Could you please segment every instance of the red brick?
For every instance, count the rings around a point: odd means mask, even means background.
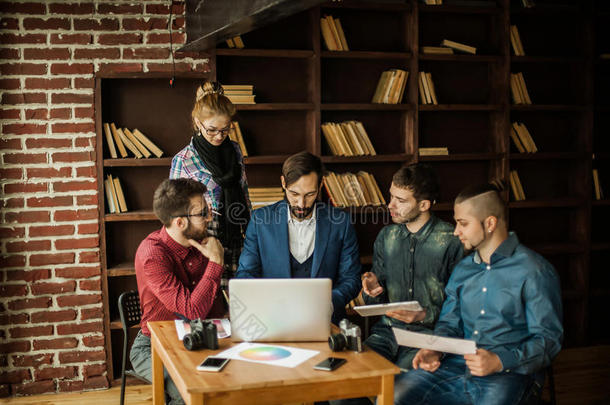
[[[0,207],[11,208],[21,208],[25,207],[25,200],[22,198],[4,198],[6,199],[0,200]]]
[[[0,139],[0,150],[17,149],[22,149],[21,144],[21,140],[19,139]]]
[[[53,254],[36,254],[30,256],[30,266],[38,266],[58,264],[70,264],[74,263],[74,259],[75,257],[74,253],[57,253]]]
[[[0,268],[21,267],[25,266],[25,256],[19,255],[12,255],[8,256],[2,256],[0,262]]]
[[[99,247],[99,242],[97,237],[93,238],[69,239],[61,239],[55,241],[55,250],[68,250],[77,249],[92,248]]]
[[[5,44],[46,44],[47,40],[46,34],[12,34],[7,33],[3,34],[0,34],[0,43]]]
[[[33,323],[54,322],[72,321],[76,319],[76,311],[72,310],[64,310],[62,311],[56,311],[50,312],[46,311],[33,313],[31,315],[31,322]]]
[[[131,48],[127,48],[123,50],[123,59],[167,59],[169,56],[169,49],[161,48],[139,48],[135,49]]]
[[[21,369],[19,370],[9,371],[0,373],[0,383],[9,383],[16,384],[25,382],[27,380],[31,380],[31,374],[29,369]]]
[[[47,155],[44,153],[7,153],[9,154],[4,154],[3,159],[5,164],[28,164],[43,163],[47,163]]]
[[[92,43],[92,35],[82,33],[84,34],[50,34],[49,40],[51,44],[71,44],[84,45],[88,45]]]
[[[76,289],[76,281],[67,281],[60,283],[54,282],[50,282],[34,283],[29,286],[31,290],[33,295],[52,295],[61,294],[69,292],[74,292]]]
[[[76,201],[77,205],[97,205],[98,201],[97,195],[80,195],[76,197]]]
[[[78,234],[81,235],[97,234],[99,231],[99,227],[98,223],[93,223],[91,224],[79,224],[78,227]]]
[[[56,338],[58,339],[36,340],[33,341],[33,350],[48,350],[63,349],[74,348],[78,346],[78,340],[75,338]]]
[[[48,18],[44,19],[40,18],[23,18],[23,27],[27,30],[68,30],[72,27],[69,18]]]
[[[29,198],[26,200],[28,207],[50,207],[65,206],[69,206],[73,204],[73,196],[64,196],[62,197],[39,197]]]
[[[103,300],[100,294],[95,294],[83,295],[79,295],[61,296],[56,298],[58,307],[74,307],[87,305],[99,303]]]
[[[15,315],[0,315],[0,325],[9,325],[24,324],[29,323],[29,315],[27,314],[19,314]]]
[[[45,279],[49,279],[51,273],[49,269],[42,269],[38,270],[19,270],[5,271],[7,281],[25,281],[29,283]]]
[[[120,59],[120,50],[117,48],[92,48],[90,49],[75,49],[74,54],[74,59],[85,59],[89,60],[98,59]]]
[[[54,221],[79,221],[97,219],[98,217],[98,209],[82,209],[80,210],[59,210],[54,213]]]
[[[76,168],[76,177],[94,177],[96,173],[96,170],[95,166],[89,166],[85,167],[80,167]]]
[[[80,253],[79,254],[79,263],[100,263],[99,252],[82,252]]]
[[[5,105],[35,104],[43,104],[47,102],[47,95],[43,93],[28,93],[12,94],[6,93],[2,95],[2,104]]]
[[[96,144],[95,141],[95,136],[91,136],[89,137],[79,137],[74,140],[75,147],[89,147],[94,148]],[[95,161],[95,157],[91,160]]]
[[[13,353],[26,352],[30,351],[30,341],[13,341],[9,343],[4,343],[0,344],[0,353]]]
[[[6,120],[15,119],[19,119],[20,117],[20,110],[14,109],[0,109],[0,119]]]
[[[30,241],[26,242],[22,241],[16,242],[6,242],[6,251],[10,253],[24,252],[39,251],[46,251],[50,250],[51,246],[51,242],[48,240],[37,240],[35,241]]]
[[[144,11],[141,4],[123,4],[121,5],[117,4],[99,3],[98,6],[98,14],[140,14]]]
[[[25,328],[24,327],[10,328],[9,331],[11,338],[35,337],[53,335],[53,325],[47,325],[45,326],[41,326]]]
[[[35,380],[46,380],[56,378],[60,379],[64,379],[73,378],[77,376],[77,367],[46,367],[34,371]]]
[[[61,3],[56,3],[52,4],[49,4],[49,13],[58,14],[94,14],[94,3],[87,4],[77,3],[69,3],[65,4]]]
[[[161,4],[146,4],[145,14],[169,14],[170,12],[169,5]],[[173,4],[172,15],[180,15],[184,13],[184,4]]]
[[[71,176],[72,169],[69,167],[64,167],[59,169],[51,168],[27,168],[26,171],[28,179],[39,178],[53,178],[62,177],[66,178]]]
[[[51,74],[91,74],[94,72],[94,68],[93,64],[88,64],[84,63],[78,64],[66,64],[68,63],[58,64],[51,64]]]
[[[147,66],[149,72],[164,72],[168,73],[173,71],[174,68],[171,63],[148,63]],[[187,72],[191,71],[191,64],[183,62],[181,63],[175,63],[175,70],[178,72]]]
[[[18,228],[0,227],[0,239],[15,238],[23,238],[25,235],[25,228],[22,227]],[[89,233],[93,233],[95,232],[91,232]]]
[[[16,18],[1,18],[0,21],[0,28],[4,30],[15,30],[19,29],[19,20]]]
[[[123,18],[122,23],[123,30],[132,31],[143,31],[159,29],[167,30],[168,20],[164,18]]]
[[[0,89],[5,90],[13,90],[20,89],[21,85],[20,84],[20,79],[16,78],[14,79],[0,79]]]
[[[39,394],[55,392],[55,384],[53,380],[43,380],[29,383],[19,384],[12,384],[12,393],[18,395],[35,395]]]
[[[89,104],[93,102],[93,95],[87,94],[65,93],[55,93],[51,95],[51,102],[54,104]]]
[[[68,335],[81,334],[95,332],[99,332],[103,331],[103,326],[102,322],[90,322],[86,323],[81,323],[63,324],[57,325],[57,335]]]
[[[50,307],[52,303],[51,298],[47,297],[42,297],[38,298],[18,300],[12,301],[8,303],[8,308],[11,310],[19,310],[37,308],[46,308]]]
[[[198,63],[193,67],[193,71],[199,72],[202,73],[210,73],[211,71],[211,69],[209,63]]]
[[[0,64],[0,74],[3,76],[15,75],[19,76],[28,75],[43,75],[47,73],[47,64],[21,63],[6,63],[4,64]]]
[[[3,134],[14,134],[18,135],[29,134],[46,134],[47,130],[47,124],[34,124],[16,123],[14,124],[6,124],[2,125],[2,130]]]
[[[19,49],[1,48],[0,51],[0,59],[19,59],[20,57],[20,51]],[[0,1],[0,5],[2,4]]]
[[[58,152],[52,153],[52,161],[55,163],[61,162],[65,163],[80,162],[90,162],[95,161],[95,151],[90,151],[88,152]],[[78,125],[78,128],[82,128],[83,132],[87,132],[84,128],[90,127],[94,130],[94,125],[92,124],[70,124],[75,126],[74,132],[78,132],[76,129],[76,125]],[[66,128],[61,131],[68,131],[68,129]]]
[[[27,286],[24,284],[5,284],[0,286],[0,297],[21,297],[27,295]]]
[[[86,118],[93,119],[94,117],[94,108],[92,107],[78,107],[74,109],[75,114],[75,118]]]
[[[24,193],[45,192],[48,190],[48,183],[20,183],[16,184],[4,184],[4,194],[14,194],[18,193],[20,194]]]
[[[83,391],[84,387],[84,385],[83,381],[58,381],[58,392],[79,392]]]
[[[173,20],[172,25],[172,29],[178,30],[184,28],[185,26],[185,18],[183,17],[176,16]]]
[[[74,86],[72,86],[76,89],[93,89],[94,87],[95,82],[93,78],[80,78],[80,77],[74,79]]]
[[[4,1],[0,3],[0,14],[46,14],[46,6],[43,1],[43,3],[37,3],[33,2],[29,3],[19,3]]]
[[[75,181],[71,182],[59,182],[53,183],[53,188],[54,192],[63,192],[78,191],[97,190],[97,183],[94,181]]]
[[[74,234],[75,229],[74,225],[54,225],[50,226],[29,226],[29,237],[52,236],[57,236],[70,235]]]
[[[100,267],[70,267],[68,268],[59,268],[55,269],[55,276],[61,278],[67,278],[74,279],[95,277],[100,275],[101,273]]]
[[[142,35],[134,33],[125,33],[123,34],[100,34],[97,39],[97,43],[103,45],[115,45],[138,44],[142,44]]]
[[[89,320],[94,319],[99,319],[103,318],[103,310],[100,306],[99,308],[95,308],[81,309],[81,318],[80,316],[81,321]]]
[[[103,375],[107,370],[107,368],[105,364],[94,364],[92,365],[84,365],[83,368],[83,375],[85,378],[89,378],[95,376]]]
[[[84,345],[88,347],[99,347],[104,346],[104,339],[103,335],[101,336],[87,336],[82,339]]]
[[[70,88],[71,81],[67,78],[55,78],[51,79],[39,78],[26,78],[25,82],[26,88],[31,89],[63,89]]]
[[[82,363],[92,361],[101,361],[105,360],[105,355],[103,351],[74,351],[70,352],[64,352],[58,353],[59,362],[62,364],[71,363]]]
[[[101,281],[102,280],[99,279],[95,280],[83,280],[79,282],[79,286],[80,290],[87,291],[101,291]]]
[[[25,48],[24,51],[24,59],[29,60],[65,60],[70,58],[70,50],[67,48]]]
[[[90,31],[94,30],[107,31],[115,31],[119,29],[119,23],[117,19],[104,18],[99,20],[95,19],[88,19],[74,19],[73,22],[74,26],[74,30],[79,31]]]
[[[20,168],[13,168],[9,169],[0,169],[0,178],[5,179],[21,179],[23,174],[23,170]]]
[[[83,386],[84,389],[96,389],[109,388],[109,383],[107,378],[103,376],[95,376],[97,377],[89,378],[85,378]]]
[[[49,110],[45,108],[39,108],[35,109],[28,109],[24,111],[26,120],[45,120],[49,119]]]
[[[146,43],[151,44],[166,44],[170,42],[168,33],[149,33],[146,37]],[[186,34],[182,33],[172,33],[172,42],[175,44],[180,44],[185,42],[186,38]]]
[[[98,71],[101,73],[121,73],[138,72],[142,72],[142,64],[136,63],[104,63],[100,65]]]
[[[49,222],[50,218],[50,214],[49,211],[29,211],[25,212],[9,212],[5,213],[5,223],[17,222],[21,224],[29,223],[42,222]]]
[[[72,113],[70,108],[56,108],[50,110],[50,118],[53,119],[69,119],[72,117]]]

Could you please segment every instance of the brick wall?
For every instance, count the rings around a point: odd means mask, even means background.
[[[109,387],[105,359],[98,232],[98,200],[95,164],[94,77],[97,72],[170,72],[172,67],[169,46],[169,15],[171,3],[174,49],[185,42],[184,1],[12,1],[0,0],[0,124],[1,194],[0,257],[0,396],[95,389]],[[175,54],[177,71],[208,71],[207,61],[196,54]]]

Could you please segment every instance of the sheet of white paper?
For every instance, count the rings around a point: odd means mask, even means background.
[[[393,310],[397,310],[420,311],[424,309],[421,306],[418,301],[406,301],[402,302],[380,304],[359,306],[352,308],[362,316],[369,316],[384,315],[388,311]]]
[[[295,367],[311,358],[319,353],[319,351],[302,349],[292,347],[275,345],[243,342],[214,356],[216,357],[231,358],[231,359],[284,367]]]
[[[412,332],[397,328],[392,328],[398,344],[404,346],[429,349],[441,352],[457,354],[461,355],[468,354],[472,354],[476,353],[476,342],[471,340],[443,337],[422,333]]]
[[[207,319],[213,322],[217,328],[217,336],[219,339],[229,337],[231,336],[231,332],[230,319]],[[179,340],[183,340],[185,334],[190,333],[190,325],[182,320],[175,320],[175,324],[178,337]]]

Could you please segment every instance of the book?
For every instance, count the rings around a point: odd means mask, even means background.
[[[229,134],[230,135],[230,139],[237,142],[240,148],[243,157],[247,157],[248,153],[240,127],[239,123],[237,121],[233,121],[231,126],[231,130]],[[231,138],[231,134],[235,138],[235,139]]]
[[[334,40],[337,45],[337,49],[336,50],[340,51],[344,50],[342,46],[341,42],[335,21],[331,15],[324,17],[327,19],[328,23],[332,36]]]
[[[397,73],[397,80],[394,84],[390,90],[390,93],[388,99],[390,104],[398,104],[402,101],[402,97],[406,84],[408,78],[409,72],[401,69],[396,69]]]
[[[423,85],[422,72],[419,72],[418,83],[418,87],[421,104],[428,104],[425,94],[425,91]]]
[[[321,126],[322,132],[323,135],[326,140],[327,144],[328,144],[332,155],[337,156],[339,156],[339,150],[338,145],[336,145],[329,128],[329,124],[324,122]]]
[[[441,46],[448,47],[453,49],[459,51],[471,54],[476,54],[476,47],[474,47],[453,41],[445,39],[441,42]]]
[[[452,48],[442,47],[427,46],[423,46],[422,49],[422,53],[425,54],[454,54],[454,50]]]
[[[328,20],[325,18],[320,18],[320,24],[322,36],[327,49],[330,51],[338,51],[338,46],[335,42],[335,40],[331,31]]]
[[[364,141],[367,150],[369,155],[375,156],[376,152],[365,129],[363,124],[359,121],[354,121],[354,125],[356,126],[357,131],[361,137]]]
[[[137,158],[142,158],[143,156],[139,149],[136,147],[124,133],[121,128],[117,128],[116,130],[119,135],[120,138],[125,147],[131,151],[135,156]]]
[[[222,87],[225,93],[227,92],[236,91],[249,91],[250,95],[253,91],[253,85],[222,85]]]
[[[510,133],[511,139],[519,152],[520,153],[525,153],[526,151],[523,144],[518,135],[514,127],[511,126]]]
[[[431,73],[427,72],[426,71],[425,76],[425,77],[427,81],[430,92],[432,102],[434,105],[438,105],[438,103],[437,99],[434,85],[432,80]]]
[[[603,191],[600,184],[599,178],[599,174],[597,169],[593,169],[592,171],[594,188],[595,198],[596,200],[600,200],[604,199],[604,196]]]
[[[537,147],[527,128],[524,124],[517,122],[513,122],[512,126],[516,132],[526,152],[530,153],[534,153],[538,151]]]
[[[110,123],[110,128],[115,142],[118,150],[122,158],[124,158],[128,156],[126,149],[114,123]]]
[[[510,27],[511,43],[514,52],[516,56],[524,56],[525,54],[519,33],[516,25],[511,25]]]
[[[159,148],[147,137],[140,131],[136,128],[133,131],[133,135],[157,157],[161,157],[163,155],[163,151]]]
[[[255,100],[254,102],[255,95],[237,95],[229,94],[225,93],[225,96],[234,104],[256,104]]]
[[[339,37],[341,45],[343,51],[349,51],[349,49],[343,29],[339,19],[334,19],[335,25],[338,32]]]
[[[349,141],[355,156],[362,156],[366,154],[364,149],[354,128],[350,124],[349,122],[345,122],[340,124],[340,125]]]
[[[254,209],[269,205],[281,200],[284,198],[284,191],[282,187],[250,187],[248,191],[249,193],[250,200]]]
[[[129,140],[140,152],[145,158],[147,158],[151,156],[151,152],[138,140],[128,128],[123,128],[122,130],[125,135]]]
[[[235,46],[234,42],[232,38],[230,38],[226,40],[227,46],[230,48],[234,48]]]
[[[525,104],[532,104],[531,98],[530,98],[524,78],[523,74],[524,73],[521,72],[517,73],[520,87],[523,94],[523,99]]]
[[[118,203],[119,209],[120,207],[120,212],[128,212],[125,198],[120,181],[118,177],[113,178],[114,189],[117,197]]]
[[[429,86],[426,75],[426,73],[422,71],[419,78],[422,84],[423,92],[424,90],[424,95],[423,99],[425,99],[425,103],[422,104],[432,104],[432,99]]]
[[[512,170],[509,174],[509,178],[511,186],[512,191],[516,201],[520,201],[525,200],[525,196],[523,188],[520,179],[516,170]]]
[[[518,79],[516,74],[511,73],[510,76],[510,86],[511,94],[513,101],[514,104],[523,104],[524,102],[521,93],[519,84],[517,83]]]
[[[372,103],[381,103],[383,98],[383,91],[385,86],[391,75],[391,72],[387,71],[383,71],[385,72],[382,72],[372,99]]]
[[[108,178],[104,180],[104,188],[107,202],[108,210],[109,214],[115,214],[117,209],[114,203],[113,192],[113,186]]]
[[[419,155],[422,156],[436,156],[449,155],[448,148],[446,147],[422,147],[424,148],[419,148]]]
[[[108,123],[104,123],[103,126],[108,147],[111,158],[117,159],[116,158],[118,157],[110,127]]]
[[[239,36],[234,37],[233,40],[234,43],[236,48],[244,48],[244,44],[242,39],[241,36],[237,35]]]
[[[115,208],[115,213],[121,213],[120,208],[118,200],[117,192],[115,186],[114,180],[112,176],[113,175],[108,174],[107,177],[108,182],[108,186],[110,189],[112,197],[113,204]]]

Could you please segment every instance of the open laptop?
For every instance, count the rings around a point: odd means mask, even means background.
[[[326,341],[330,333],[330,326],[332,311],[331,291],[332,283],[330,279],[233,279],[229,281],[231,332],[233,341]]]

